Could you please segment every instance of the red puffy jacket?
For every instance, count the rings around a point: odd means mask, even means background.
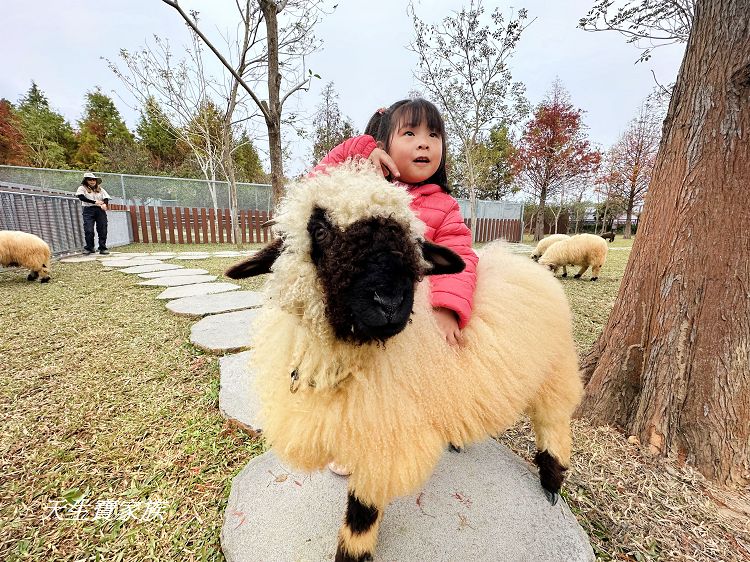
[[[476,285],[476,269],[478,258],[472,247],[470,231],[464,223],[457,201],[436,184],[412,185],[399,182],[394,183],[407,189],[412,196],[411,208],[426,225],[425,237],[432,242],[446,246],[461,256],[466,265],[465,269],[459,274],[430,276],[431,290],[431,302],[434,307],[443,307],[452,310],[458,315],[460,328],[464,328],[470,319],[473,306],[473,297]],[[377,146],[375,139],[367,134],[347,140],[336,147],[315,167],[313,171],[322,171],[328,166],[340,164],[350,158],[368,158],[370,154]]]

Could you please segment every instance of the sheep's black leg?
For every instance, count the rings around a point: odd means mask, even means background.
[[[350,491],[348,497],[347,509],[344,523],[339,538],[339,542],[334,562],[362,562],[371,560],[377,536],[380,512],[377,507],[363,503]]]
[[[29,281],[33,281],[35,280],[39,277],[39,273],[35,271],[33,271],[27,276],[27,280]]]
[[[545,494],[548,500],[552,505],[556,504],[559,498],[559,491],[561,487],[566,469],[559,461],[545,450],[537,453],[534,459],[534,463],[539,467],[539,475],[541,484],[545,491]]]

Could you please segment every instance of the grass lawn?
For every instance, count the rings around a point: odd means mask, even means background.
[[[3,415],[0,424],[0,560],[223,560],[218,538],[232,478],[252,457],[264,451],[263,439],[254,439],[225,423],[218,412],[218,359],[188,344],[192,320],[171,314],[154,297],[162,288],[136,287],[133,278],[95,263],[53,264],[51,284],[28,283],[20,270],[0,270],[0,407]],[[575,425],[575,453],[564,496],[590,537],[600,560],[742,560],[741,544],[750,544],[750,535],[743,522],[721,513],[709,497],[719,493],[691,470],[646,456],[615,430],[591,427],[579,420]],[[596,338],[612,306],[629,252],[629,244],[617,239],[598,282],[561,279],[574,311],[576,342],[583,353]],[[97,509],[104,510],[109,499],[145,508],[148,501],[165,509],[149,521],[143,512],[126,520],[93,519]],[[533,438],[526,423],[520,423],[500,439],[527,460],[533,455]],[[54,515],[55,501],[88,501],[89,515],[78,520],[58,520]],[[185,264],[219,274],[238,258],[214,258]],[[176,246],[140,244],[117,251],[173,251]],[[182,250],[234,249],[229,245],[176,247]],[[263,279],[240,281],[244,288],[256,289]]]

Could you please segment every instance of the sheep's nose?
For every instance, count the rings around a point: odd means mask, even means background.
[[[403,301],[403,294],[381,295],[375,291],[373,299],[382,309],[389,320],[397,310]]]

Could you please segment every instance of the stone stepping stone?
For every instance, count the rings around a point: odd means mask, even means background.
[[[596,560],[588,539],[563,499],[552,507],[545,498],[536,471],[505,447],[491,439],[458,453],[445,453],[431,478],[417,494],[397,499],[385,509],[373,562],[418,561],[527,562],[588,562]],[[272,560],[334,560],[338,529],[343,518],[347,499],[347,480],[327,470],[309,475],[290,471],[280,464],[272,450],[253,459],[233,480],[221,535],[222,549],[227,562],[244,562]]]
[[[147,281],[139,282],[137,285],[151,287],[155,286],[170,287],[174,287],[194,284],[198,284],[211,282],[217,279],[217,275],[188,275],[186,276],[175,276],[158,278]]]
[[[141,273],[137,276],[147,279],[153,279],[163,277],[209,274],[208,270],[201,269],[194,269],[180,268],[183,266],[176,266],[176,269],[172,269],[161,271]]]
[[[148,255],[152,256],[150,257],[155,257],[161,259],[169,259],[175,257],[176,253],[174,252],[155,252]]]
[[[148,258],[152,255],[148,253],[136,252],[129,253],[123,252],[110,252],[110,256],[115,256],[119,258],[123,258],[127,259],[132,258]]]
[[[92,255],[87,256],[76,256],[65,258],[58,260],[63,263],[81,263],[86,262],[97,261],[96,257]]]
[[[238,421],[244,426],[259,431],[262,427],[259,420],[260,404],[258,396],[254,389],[255,374],[248,366],[250,351],[224,356],[219,359],[220,373],[219,408],[221,415],[227,419]]]
[[[101,264],[106,267],[127,267],[145,265],[152,265],[161,264],[162,262],[156,259],[140,258],[128,259],[116,258],[114,259],[109,259],[101,260]]]
[[[237,290],[241,286],[231,283],[224,282],[220,283],[203,283],[195,285],[187,285],[179,287],[169,287],[155,298],[159,299],[175,299],[185,297],[200,295],[204,295],[216,293],[220,293]]]
[[[213,253],[214,258],[215,257],[239,257],[243,255],[241,252],[237,251],[219,251]]]
[[[133,274],[139,274],[153,272],[162,272],[178,270],[184,268],[181,266],[176,264],[172,264],[156,263],[158,264],[135,266],[118,270],[124,273]]]
[[[206,252],[202,254],[182,254],[176,255],[174,259],[185,260],[197,260],[206,259],[210,257]]]
[[[250,325],[258,310],[249,309],[207,316],[192,326],[190,340],[195,345],[209,352],[219,354],[230,353],[251,347],[251,340]]]
[[[258,307],[262,305],[264,298],[263,293],[252,291],[235,291],[233,292],[199,296],[189,297],[173,300],[167,303],[166,307],[174,313],[180,315],[199,317],[208,314],[213,314],[231,311]]]

